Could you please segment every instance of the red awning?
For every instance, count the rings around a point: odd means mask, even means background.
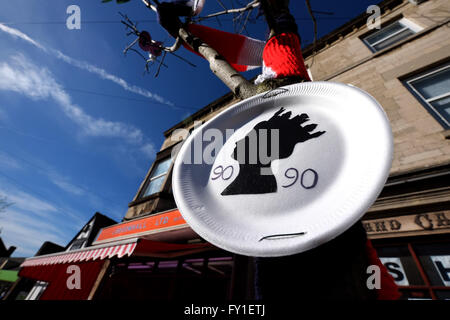
[[[102,268],[107,261],[107,260],[102,261],[98,260],[96,261],[68,264],[38,265],[24,267],[20,270],[19,275],[21,278],[25,278],[47,282],[47,286],[44,292],[39,298],[39,300],[83,300],[88,299],[90,293],[99,275]],[[80,288],[75,290],[68,287],[67,282],[72,273],[68,273],[68,267],[74,265],[78,265],[80,272]]]
[[[47,265],[74,263],[107,259],[115,257],[119,258],[132,256],[167,257],[173,257],[205,250],[214,247],[208,243],[186,244],[179,244],[160,242],[134,238],[134,239],[102,245],[90,247],[83,249],[66,252],[28,258],[22,263],[21,267],[27,267]]]

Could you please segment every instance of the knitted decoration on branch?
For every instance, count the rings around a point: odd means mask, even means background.
[[[300,39],[296,33],[281,33],[270,38],[264,47],[263,56],[263,67],[262,74],[258,76],[254,83],[259,84],[265,81],[264,80],[288,77],[297,77],[307,81],[311,81],[306,69],[300,46]]]

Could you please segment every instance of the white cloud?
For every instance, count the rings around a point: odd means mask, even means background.
[[[82,185],[78,185],[74,183],[70,176],[64,175],[59,172],[53,167],[40,159],[34,158],[27,154],[26,159],[22,158],[16,159],[11,156],[4,153],[0,152],[0,167],[14,168],[25,170],[30,169],[40,174],[57,187],[65,192],[82,198],[84,203],[89,206],[89,210],[96,211],[100,211],[114,217],[119,220],[123,217],[123,213],[127,206],[127,203],[121,203],[116,199],[112,200],[96,194],[86,187]],[[0,199],[3,195],[7,195],[8,202],[14,202],[15,207],[24,210],[32,211],[41,210],[36,213],[39,215],[44,215],[50,211],[57,209],[61,212],[62,211],[74,220],[79,221],[78,216],[69,211],[61,209],[45,201],[43,201],[29,194],[19,191],[14,188],[0,188]],[[48,215],[48,217],[53,217],[54,213]],[[0,179],[0,185],[2,185],[2,179]],[[75,201],[79,201],[79,198]]]
[[[131,125],[120,122],[109,121],[102,118],[95,118],[88,114],[78,106],[72,103],[70,95],[68,95],[60,84],[56,81],[51,73],[48,69],[35,66],[24,55],[20,54],[11,58],[10,63],[4,62],[0,63],[0,90],[7,90],[17,92],[35,100],[46,99],[53,99],[61,108],[68,118],[69,118],[81,128],[83,133],[89,136],[104,137],[113,137],[126,139],[130,143],[137,145],[144,143],[144,136],[141,130]]]
[[[19,190],[11,190],[10,188],[6,189],[0,188],[0,194],[7,197],[8,202],[12,203],[14,207],[20,209],[32,212],[39,216],[48,218],[54,213],[58,211],[55,206],[45,201],[39,199],[29,194]]]
[[[135,85],[131,85],[121,78],[109,73],[105,70],[87,62],[78,60],[68,56],[61,52],[61,51],[45,47],[22,32],[18,29],[12,28],[0,23],[0,30],[15,38],[19,38],[65,62],[73,66],[97,75],[102,79],[111,81],[122,87],[123,89],[157,101],[167,105],[172,106],[174,104],[158,95]]]
[[[155,156],[156,150],[153,144],[149,143],[148,143],[144,145],[140,148],[140,151],[149,158],[151,158]]]
[[[47,176],[50,180],[50,181],[61,189],[67,192],[75,195],[80,196],[85,194],[85,190],[71,183],[67,178],[63,177],[58,174],[54,173],[48,173]]]
[[[3,179],[0,179],[0,196],[6,196],[8,201],[13,203],[5,211],[0,214],[0,222],[1,236],[8,246],[13,245],[17,247],[14,256],[32,256],[46,240],[65,246],[75,235],[84,224],[88,221],[88,217],[65,207],[64,208],[58,207],[47,200],[39,198],[13,186]],[[89,198],[89,194],[85,194]]]
[[[0,152],[0,167],[6,167],[10,169],[18,169],[22,168],[21,164],[15,159],[5,154]]]
[[[45,241],[49,241],[65,246],[70,239],[75,235],[76,231],[75,229],[72,234],[67,234],[59,228],[56,225],[51,219],[46,219],[44,220],[38,216],[31,215],[18,210],[8,210],[0,219],[2,230],[2,236],[9,247],[11,245],[18,247],[14,253],[15,256],[33,256]]]
[[[40,44],[32,39],[28,36],[22,32],[14,28],[12,28],[0,23],[0,30],[10,35],[15,38],[19,38],[30,43],[31,44],[42,50],[46,51],[46,48],[44,47]]]
[[[8,208],[6,214],[7,216],[9,211],[14,210],[30,213],[34,217],[41,219],[52,221],[59,219],[66,222],[67,225],[79,225],[84,222],[80,213],[64,206],[63,208],[54,204],[47,200],[38,197],[15,187],[3,179],[0,179],[0,195],[6,197],[8,202],[12,204]]]
[[[126,90],[157,101],[161,103],[173,106],[171,102],[166,100],[158,95],[137,86],[128,84],[125,80],[109,73],[105,70],[83,61],[78,60],[70,57],[57,50],[50,50],[58,59],[62,60],[71,65],[76,67],[98,75],[102,79],[111,81],[117,84]]]
[[[22,159],[23,160],[13,158],[13,157],[4,153],[0,152],[0,167],[5,167],[9,169],[23,169],[29,165],[33,165],[33,170],[37,171],[44,175],[48,180],[61,189],[69,193],[80,196],[86,193],[84,189],[77,186],[70,182],[70,179],[60,174],[50,166],[39,161],[39,165],[33,163],[27,160]],[[27,159],[30,157],[27,155]],[[37,161],[36,159],[33,161]]]

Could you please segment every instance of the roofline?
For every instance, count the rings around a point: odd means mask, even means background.
[[[166,138],[175,130],[186,126],[186,124],[189,124],[198,119],[204,115],[209,113],[221,107],[227,103],[232,101],[234,97],[234,93],[230,92],[225,94],[199,110],[194,113],[180,122],[170,128],[163,133]]]
[[[318,52],[319,50],[324,48],[328,44],[334,42],[340,38],[352,32],[355,28],[359,28],[367,23],[367,19],[369,15],[365,11],[356,17],[350,20],[336,29],[325,35],[316,41],[315,49],[314,47],[314,43],[309,44],[304,48],[302,48],[302,53],[304,58],[309,57],[314,51]],[[404,0],[384,0],[375,5],[380,6],[381,14],[385,13],[387,9],[392,9],[396,7],[404,2]]]
[[[97,218],[102,219],[106,219],[111,221],[113,225],[114,224],[118,224],[116,223],[118,222],[109,217],[97,211],[89,218],[89,220],[82,225],[82,227],[76,234],[67,244],[64,248],[64,251],[68,249],[71,244],[75,241],[82,232],[82,231],[84,227],[85,226],[93,220]],[[88,239],[92,236],[90,235],[89,235]],[[94,240],[95,238],[96,234],[95,236],[94,234]]]

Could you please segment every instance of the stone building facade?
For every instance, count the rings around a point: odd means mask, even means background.
[[[385,11],[381,17],[381,26],[400,20],[405,19],[418,27],[414,34],[398,42],[379,51],[374,52],[363,40],[370,32],[365,23],[367,18],[362,18],[363,24],[353,23],[352,29],[336,33],[337,39],[325,39],[316,46],[317,53],[312,58],[312,47],[305,50],[306,59],[315,81],[336,81],[354,85],[370,93],[384,108],[391,123],[394,136],[395,154],[391,174],[396,175],[414,170],[450,163],[449,125],[443,125],[433,117],[421,101],[414,96],[404,82],[408,79],[434,69],[448,65],[450,52],[449,20],[450,2],[437,0],[424,2],[416,6],[407,1],[395,1],[400,4]]]
[[[394,158],[389,178],[379,198],[362,219],[368,235],[372,240],[382,261],[388,268],[407,299],[450,299],[450,102],[450,35],[449,30],[450,2],[445,0],[422,1],[386,0],[378,4],[381,15],[379,20],[371,20],[365,12],[303,50],[304,58],[314,81],[332,81],[351,84],[368,92],[382,105],[390,121],[394,138]],[[238,101],[229,93],[196,112],[187,119],[164,132],[165,140],[152,165],[132,201],[124,218],[125,222],[163,213],[176,207],[171,190],[172,155],[174,146],[181,142],[176,129],[192,130],[194,126],[211,118]],[[371,28],[374,21],[380,21],[379,28]],[[185,237],[195,238],[194,234],[184,233]]]

